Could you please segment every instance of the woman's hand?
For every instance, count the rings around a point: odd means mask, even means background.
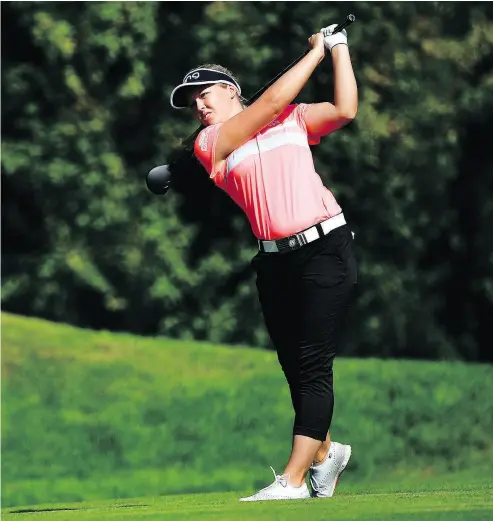
[[[325,28],[321,29],[321,32],[324,37],[324,44],[327,49],[332,53],[333,48],[341,44],[348,46],[347,39],[347,33],[345,29],[337,33],[333,34],[333,30],[337,27],[337,24],[333,24]]]
[[[322,58],[325,56],[325,52],[326,48],[324,42],[324,37],[321,31],[317,33],[312,35],[308,40],[311,47],[311,50],[313,50],[319,53]]]

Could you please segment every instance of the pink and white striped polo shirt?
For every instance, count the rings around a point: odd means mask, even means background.
[[[315,169],[309,144],[319,144],[320,138],[308,136],[304,117],[308,104],[289,105],[273,122],[228,156],[221,168],[213,172],[212,168],[215,162],[215,147],[221,124],[211,125],[200,132],[194,144],[194,152],[216,185],[225,191],[242,209],[248,217],[253,233],[258,239],[271,240],[285,237],[308,228],[317,223],[341,213],[341,209],[333,195],[323,184]]]

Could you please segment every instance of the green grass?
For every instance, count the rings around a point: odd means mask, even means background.
[[[34,507],[3,509],[4,519],[46,519],[74,521],[103,521],[118,520],[131,521],[144,520],[148,521],[167,520],[268,521],[298,521],[303,518],[312,521],[359,521],[363,520],[394,521],[474,521],[491,520],[493,512],[493,487],[475,486],[470,485],[460,490],[454,488],[387,493],[383,492],[339,493],[331,499],[279,502],[238,503],[238,493],[221,493],[172,496],[109,501],[41,505]]]
[[[167,497],[166,502],[177,500],[170,494],[228,492],[254,490],[266,485],[270,477],[269,464],[281,472],[289,452],[292,416],[289,393],[274,353],[263,350],[91,331],[3,313],[2,322],[2,506],[52,504],[133,497]],[[416,485],[429,484],[430,490],[441,491],[445,482],[459,490],[466,483],[487,484],[487,463],[493,458],[491,400],[493,393],[493,368],[487,365],[367,359],[337,359],[335,365],[336,407],[332,432],[334,439],[353,445],[353,456],[344,476],[344,493],[398,493],[417,489]]]

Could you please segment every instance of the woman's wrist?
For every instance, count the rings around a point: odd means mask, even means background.
[[[317,58],[318,63],[319,63],[324,59],[325,55],[325,49],[316,48],[312,48],[309,53],[310,54]]]
[[[349,49],[347,45],[345,44],[338,44],[332,48],[331,53],[332,59],[335,60],[342,56],[346,56],[349,57]]]

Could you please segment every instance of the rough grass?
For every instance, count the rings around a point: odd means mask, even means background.
[[[269,464],[281,471],[289,451],[292,413],[286,384],[274,353],[262,350],[96,332],[3,313],[2,318],[2,496],[3,506],[201,492],[230,492],[261,487],[270,479]],[[386,477],[388,489],[413,477],[418,483],[439,480],[480,468],[491,459],[493,423],[490,400],[493,395],[493,367],[455,363],[338,359],[335,365],[336,408],[332,433],[335,439],[353,445],[353,456],[343,478],[347,486],[362,490]]]

